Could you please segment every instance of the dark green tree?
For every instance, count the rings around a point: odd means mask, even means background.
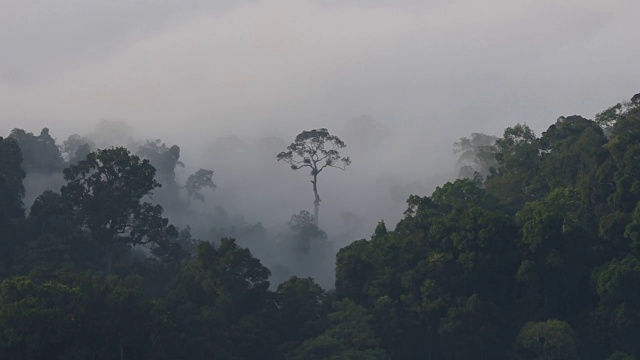
[[[502,138],[497,139],[495,144],[496,158],[498,165],[496,173],[491,176],[485,185],[488,191],[499,198],[501,202],[514,212],[521,207],[526,201],[538,198],[547,191],[545,184],[540,182],[539,178],[541,158],[538,141],[533,131],[525,124],[518,124],[505,130]]]
[[[47,190],[37,197],[31,207],[27,221],[27,228],[23,229],[20,253],[15,268],[19,273],[28,273],[36,269],[52,273],[62,268],[72,266],[78,269],[99,269],[95,265],[100,263],[103,251],[90,237],[76,221],[72,207],[60,194]]]
[[[638,286],[640,282],[640,262],[633,254],[621,259],[614,259],[594,270],[593,278],[597,294],[600,300],[597,308],[594,313],[597,320],[596,324],[601,326],[600,330],[604,336],[607,347],[612,351],[622,351],[632,354],[640,354],[640,345],[637,340],[640,335],[640,290]]]
[[[539,141],[540,150],[542,154],[541,177],[550,189],[558,187],[576,186],[580,180],[594,174],[606,153],[603,147],[607,140],[600,127],[593,121],[575,115],[566,117],[561,117],[543,133]]]
[[[270,271],[253,257],[248,249],[239,247],[233,238],[222,238],[218,247],[206,242],[199,243],[196,257],[185,266],[170,288],[171,292],[168,302],[176,324],[184,330],[194,359],[208,359],[213,357],[219,359],[268,359],[275,354],[273,330],[266,320],[268,314],[273,314],[275,305],[268,293]]]
[[[336,278],[335,285],[337,294],[341,298],[349,298],[361,304],[366,304],[368,299],[365,288],[371,274],[375,267],[375,265],[369,254],[371,247],[370,242],[364,239],[353,242],[347,246],[339,250],[336,256]]]
[[[22,167],[22,152],[16,140],[10,137],[6,139],[0,137],[0,225],[6,220],[12,218],[19,218],[24,216],[24,205],[22,201],[25,193],[25,189],[23,185],[23,181],[26,175]]]
[[[577,212],[580,201],[577,191],[571,188],[557,188],[543,199],[527,203],[517,216],[517,222],[521,226],[522,236],[520,241],[521,263],[515,278],[524,284],[523,304],[529,304],[532,316],[543,317],[553,317],[565,320],[572,320],[569,314],[577,314],[589,304],[584,301],[589,297],[590,287],[589,270],[595,260],[589,251],[595,247],[595,239],[584,227],[580,221]]]
[[[636,357],[633,356],[623,352],[615,352],[609,357],[605,360],[636,360]]]
[[[638,110],[640,107],[640,93],[632,96],[630,100],[626,100],[611,107],[597,114],[594,121],[602,128],[609,137],[614,137],[624,133],[625,132],[620,129],[629,126],[629,115],[633,117],[638,115]],[[619,122],[623,123],[623,126],[618,126],[615,130],[614,128]]]
[[[24,210],[23,199],[25,192],[23,181],[26,175],[21,165],[22,161],[22,156],[20,148],[17,142],[11,138],[4,138],[0,137],[0,246],[2,249],[0,252],[0,277],[10,268],[16,257],[16,249],[19,245],[21,239],[20,235],[24,236],[23,231],[17,222],[24,217]]]
[[[327,315],[330,326],[326,331],[314,338],[308,339],[285,358],[291,360],[311,360],[330,359],[335,360],[346,359],[369,360],[380,360],[388,358],[384,350],[379,347],[379,340],[376,335],[371,324],[372,319],[365,308],[348,299],[333,303],[333,312]]]
[[[522,359],[532,359],[549,360],[556,359],[575,360],[579,359],[577,348],[575,332],[568,323],[555,319],[551,319],[544,322],[529,322],[523,326],[515,340],[515,350],[520,353]]]
[[[44,280],[21,277],[8,278],[0,282],[0,358],[5,359],[123,359],[127,358],[150,359],[176,358],[177,336],[155,305],[144,300],[140,289],[141,279],[132,276],[124,281],[114,276],[106,277],[83,273],[65,272]]]
[[[155,170],[148,160],[141,160],[124,148],[113,148],[90,153],[86,159],[64,170],[64,176],[68,183],[61,188],[62,197],[73,206],[78,220],[84,226],[90,230],[93,238],[105,252],[107,272],[111,272],[114,252],[124,247],[155,242],[173,229],[168,226],[168,220],[162,217],[162,207],[141,200],[161,185],[154,180]]]
[[[292,350],[299,345],[305,340],[317,336],[323,329],[323,323],[324,315],[326,315],[324,303],[326,296],[325,291],[309,277],[305,278],[301,278],[294,276],[277,286],[276,299],[278,307],[279,318],[278,325],[278,330],[280,338],[280,353],[286,353]]]
[[[444,350],[449,358],[470,359],[493,359],[501,357],[504,341],[501,337],[500,330],[503,326],[504,316],[495,304],[481,300],[478,295],[475,294],[467,298],[460,298],[457,305],[449,308],[447,312],[447,316],[441,319],[438,331],[442,338]]]

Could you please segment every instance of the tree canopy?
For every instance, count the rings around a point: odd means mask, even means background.
[[[61,190],[63,198],[73,206],[79,222],[90,230],[93,238],[106,252],[107,271],[111,272],[112,256],[119,247],[154,242],[171,230],[168,226],[168,219],[162,217],[162,206],[140,201],[154,189],[162,186],[154,179],[155,169],[147,160],[141,160],[124,148],[112,148],[91,153],[84,159],[64,170],[64,177],[68,182]]]
[[[61,153],[65,170],[61,170],[55,140],[44,130],[39,137],[19,129],[0,141],[0,358],[5,359],[309,359],[540,359],[633,360],[640,356],[640,93],[599,113],[594,120],[575,115],[558,117],[538,136],[524,123],[507,128],[499,138],[477,132],[453,145],[460,156],[460,178],[438,186],[431,194],[409,194],[404,215],[395,226],[382,219],[366,239],[355,239],[332,256],[333,235],[317,227],[317,216],[303,210],[282,221],[273,242],[267,241],[268,228],[261,223],[250,225],[220,207],[205,216],[212,225],[209,233],[170,225],[155,197],[163,181],[186,218],[192,215],[189,197],[201,199],[200,189],[213,186],[212,171],[203,169],[180,186],[176,170],[181,168],[179,147],[158,141],[143,143],[136,154],[118,147],[83,152],[93,145],[81,137],[71,139]],[[317,175],[327,167],[345,168],[351,162],[339,154],[345,144],[322,128],[302,133],[278,158],[297,169],[309,167],[318,205]],[[326,286],[324,279],[290,269],[259,253],[279,256],[313,268],[321,256],[335,260],[335,287]],[[53,188],[41,192],[25,214],[25,180],[35,173],[64,177],[66,183],[58,193]],[[221,218],[228,222],[228,228],[217,227]]]
[[[343,170],[352,163],[349,157],[343,157],[338,150],[345,148],[346,144],[336,136],[330,134],[326,128],[321,128],[308,131],[304,131],[295,137],[295,141],[287,147],[287,151],[280,152],[277,156],[277,160],[290,164],[291,169],[296,170],[305,168],[309,168],[314,195],[314,218],[317,226],[319,213],[319,205],[321,201],[318,191],[317,176],[326,168],[337,168]]]

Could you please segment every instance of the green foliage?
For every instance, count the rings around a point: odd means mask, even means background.
[[[631,241],[630,246],[636,255],[640,255],[640,202],[639,201],[632,215],[631,220],[628,224],[625,229],[624,237]]]
[[[22,183],[26,175],[22,167],[22,153],[17,141],[10,137],[6,139],[0,137],[0,223],[1,225],[6,219],[24,217],[24,206],[22,200],[25,193],[25,189]]]
[[[340,298],[349,298],[361,303],[365,303],[367,296],[364,288],[371,273],[374,268],[374,263],[368,256],[371,248],[369,244],[366,240],[358,240],[353,242],[349,245],[339,250],[336,256],[336,291]]]
[[[394,358],[419,359],[430,355],[444,358],[466,358],[482,353],[485,357],[499,356],[501,347],[507,342],[499,305],[507,305],[515,264],[512,258],[515,252],[511,242],[517,233],[512,219],[497,211],[499,205],[496,199],[481,188],[478,181],[461,179],[437,189],[429,198],[411,197],[406,215],[393,232],[377,230],[370,241],[360,240],[339,251],[337,256],[336,277],[337,295],[351,298],[368,308],[377,323],[376,330],[385,349]],[[483,338],[480,331],[488,337]]]
[[[601,358],[615,349],[636,355],[640,352],[633,339],[638,339],[636,286],[634,257],[638,250],[640,178],[637,150],[640,137],[637,105],[631,102],[618,110],[616,120],[606,132],[595,122],[576,116],[562,117],[538,138],[525,124],[508,128],[492,147],[497,165],[485,181],[480,177],[444,184],[428,197],[410,196],[405,217],[392,233],[379,225],[370,241],[360,240],[337,252],[336,293],[341,297],[351,298],[367,308],[373,316],[383,347],[395,358],[501,358],[510,342],[514,344],[514,358],[578,358],[578,350],[588,358]],[[531,343],[530,329],[544,329],[563,341],[563,346],[549,342],[544,354]],[[463,155],[469,157],[475,150],[471,139],[463,138],[457,146]],[[534,323],[541,318],[556,318],[558,323]],[[517,339],[512,335],[528,322]]]
[[[372,238],[379,237],[381,237],[387,234],[388,233],[384,220],[381,220],[377,225],[373,235]]]
[[[189,228],[178,229],[163,218],[162,208],[143,201],[163,183],[174,192],[177,208],[185,211],[190,201],[179,200],[175,169],[180,166],[178,146],[168,147],[159,141],[146,143],[138,150],[144,161],[121,147],[80,155],[80,146],[94,146],[81,137],[70,139],[63,153],[72,164],[64,173],[68,182],[60,194],[46,190],[35,201],[24,219],[20,138],[30,152],[42,145],[44,150],[29,159],[31,171],[49,171],[41,161],[57,162],[48,131],[38,137],[17,129],[9,139],[0,139],[0,359],[100,359],[125,358],[148,359],[548,359],[635,359],[640,357],[640,119],[640,94],[597,115],[595,122],[578,116],[559,117],[539,138],[525,124],[507,128],[500,139],[475,133],[456,144],[461,167],[470,167],[479,174],[441,185],[429,196],[410,195],[404,217],[393,229],[380,220],[369,239],[356,240],[336,254],[335,291],[325,291],[311,278],[291,277],[270,292],[269,270],[247,250],[228,237],[215,244],[194,239]],[[338,154],[345,144],[324,129],[303,132],[278,158],[297,168],[310,167],[317,207],[317,176],[324,167],[346,167],[349,161]],[[288,255],[300,264],[315,266],[317,258],[332,252],[327,236],[317,225],[317,215],[303,211],[292,216],[279,244],[294,248]],[[246,238],[263,239],[266,229],[259,223],[252,227],[219,211],[218,216],[238,226],[211,234],[233,233]],[[189,181],[197,199],[201,187],[213,186],[211,170]],[[101,259],[116,259],[116,276],[95,275]]]
[[[208,354],[216,354],[217,358],[227,359],[238,358],[253,359],[268,358],[267,354],[274,354],[272,336],[266,322],[266,314],[273,311],[268,292],[270,271],[246,249],[240,248],[233,239],[223,238],[217,248],[205,242],[199,244],[196,257],[185,266],[171,287],[169,306],[177,325],[184,330],[188,338],[189,346],[193,347],[193,358],[209,358]]]
[[[515,340],[515,350],[519,352],[523,359],[579,359],[576,342],[576,336],[574,331],[568,323],[555,319],[551,319],[544,322],[529,322],[523,326]]]
[[[114,277],[97,276],[86,273],[76,274],[68,273],[59,275],[50,280],[38,280],[21,277],[8,278],[0,282],[0,357],[4,359],[70,359],[91,358],[95,359],[132,358],[170,358],[174,347],[172,330],[152,303],[144,301],[140,292],[138,279],[133,278],[123,281]]]
[[[68,182],[61,190],[63,199],[73,206],[74,211],[80,223],[91,231],[93,238],[106,252],[107,272],[111,271],[113,253],[120,247],[138,244],[152,243],[167,235],[168,220],[162,217],[163,208],[140,200],[161,185],[154,180],[155,170],[148,160],[141,160],[124,148],[112,148],[91,153],[83,160],[64,170],[64,177]]]
[[[491,303],[483,301],[475,294],[465,299],[459,299],[459,306],[452,306],[447,312],[447,316],[441,319],[438,331],[442,337],[445,348],[450,357],[467,359],[478,358],[497,358],[501,356],[499,349],[504,345],[498,330],[503,326],[503,315],[497,306]]]
[[[594,316],[611,345],[612,349],[624,351],[633,354],[638,354],[640,350],[637,340],[640,335],[640,290],[637,285],[640,281],[640,262],[634,255],[630,255],[621,260],[614,259],[595,270],[593,275],[596,291],[600,300]]]
[[[505,129],[503,137],[496,140],[496,159],[498,166],[495,174],[486,183],[487,190],[499,199],[503,204],[512,209],[519,209],[526,201],[538,198],[545,190],[545,184],[539,182],[539,178],[541,158],[538,141],[534,133],[527,125],[517,124],[516,126]]]
[[[571,116],[567,117],[561,117],[543,133],[539,143],[543,158],[540,175],[545,183],[551,188],[573,186],[588,176],[592,176],[606,156],[606,152],[603,146],[607,140],[600,127],[592,121],[583,118],[579,116]]]
[[[351,359],[372,360],[387,359],[385,352],[379,348],[379,342],[371,326],[371,317],[363,307],[348,299],[332,303],[334,311],[326,316],[330,324],[328,329],[317,337],[308,340],[285,358],[291,360],[318,360],[323,359],[342,360]]]
[[[99,246],[88,238],[88,234],[77,223],[71,206],[60,194],[47,190],[37,197],[32,205],[26,223],[27,227],[21,231],[21,241],[18,252],[15,257],[14,270],[18,273],[28,273],[35,268],[41,271],[53,272],[68,267],[74,267],[78,269],[92,269],[97,270],[96,264],[100,263],[103,253]]]
[[[620,352],[615,352],[609,357],[605,360],[636,360],[636,357],[633,356],[626,353]]]
[[[23,185],[23,181],[26,175],[22,167],[22,156],[20,148],[15,140],[11,138],[5,139],[0,136],[0,252],[0,277],[9,271],[16,257],[16,249],[18,248],[21,230],[20,223],[20,219],[24,217],[24,211],[23,198],[25,194],[25,189]]]
[[[489,210],[497,210],[499,206],[497,198],[483,190],[479,181],[468,179],[459,179],[455,181],[447,183],[441,187],[437,187],[430,198],[434,203],[446,209],[466,207],[471,204]]]
[[[280,316],[277,323],[281,346],[279,352],[284,354],[289,352],[299,345],[306,339],[317,336],[323,329],[323,325],[322,317],[326,312],[324,308],[324,302],[326,298],[326,292],[311,278],[299,278],[294,276],[279,285],[276,292],[276,301],[279,311]]]

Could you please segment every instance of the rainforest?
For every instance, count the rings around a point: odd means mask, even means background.
[[[87,136],[74,135],[57,142],[46,127],[37,135],[17,127],[0,139],[0,359],[9,359],[626,359],[640,358],[640,93],[599,112],[592,120],[575,115],[558,117],[539,137],[527,124],[516,124],[497,136],[473,133],[453,144],[459,174],[427,194],[407,194],[406,209],[396,224],[380,221],[367,238],[335,243],[323,228],[315,182],[315,216],[303,209],[277,229],[236,218],[222,207],[204,213],[201,205],[226,189],[215,183],[218,170],[202,168],[180,177],[180,147],[157,140],[110,146]],[[349,146],[323,128],[303,132],[288,149],[279,148],[268,154],[279,171],[292,171],[276,161],[301,154],[294,171],[323,159],[343,159],[345,174],[349,173]],[[315,167],[311,173],[324,195],[333,189],[322,187],[323,175]],[[311,153],[300,150],[307,139],[311,144]],[[307,170],[295,175],[304,183]]]

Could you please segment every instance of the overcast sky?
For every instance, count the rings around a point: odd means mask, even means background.
[[[596,113],[640,91],[640,0],[424,0],[313,0],[233,1],[103,0],[0,0],[0,134],[5,135],[15,126],[36,133],[46,125],[60,142],[72,133],[89,133],[100,119],[125,120],[135,128],[138,137],[159,138],[188,147],[228,134],[250,139],[267,135],[290,139],[303,130],[327,126],[334,134],[354,137],[365,128],[348,120],[367,114],[374,129],[358,144],[369,144],[386,135],[388,150],[375,152],[389,170],[423,179],[452,164],[451,143],[475,131],[499,135],[505,127],[526,122],[539,134],[559,116],[577,114],[592,118]],[[368,153],[363,149],[352,149],[363,157]]]
[[[83,125],[89,127],[102,118],[128,120],[139,130],[151,125],[154,131],[188,133],[192,126],[204,126],[213,133],[285,133],[296,134],[300,129],[322,126],[332,127],[363,114],[419,132],[447,131],[447,137],[462,136],[472,131],[498,132],[517,122],[527,122],[541,131],[558,116],[576,113],[591,117],[598,111],[638,92],[640,46],[639,0],[561,0],[355,1],[344,0],[204,1],[134,0],[0,0],[0,132],[5,133],[16,125],[35,130],[44,125],[63,131]]]

